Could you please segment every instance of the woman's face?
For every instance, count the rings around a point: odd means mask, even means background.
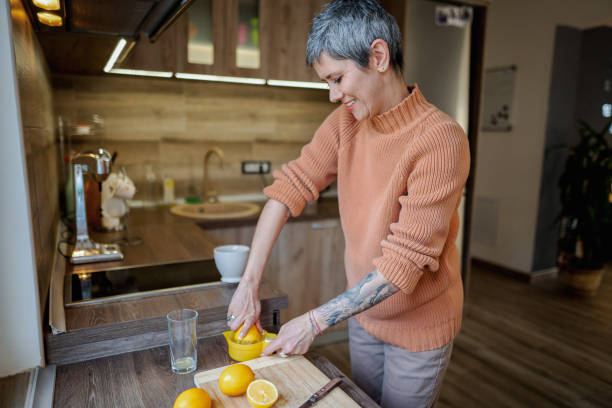
[[[375,116],[382,112],[384,106],[383,95],[380,88],[382,84],[377,70],[370,67],[364,69],[358,66],[354,61],[347,59],[337,60],[322,52],[319,58],[313,65],[313,67],[321,79],[329,84],[329,95],[331,103],[341,102],[354,117],[359,120]]]

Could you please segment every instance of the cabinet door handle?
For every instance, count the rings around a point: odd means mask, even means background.
[[[328,229],[337,227],[339,221],[335,220],[325,220],[323,221],[317,222],[313,222],[311,225],[311,229]]]

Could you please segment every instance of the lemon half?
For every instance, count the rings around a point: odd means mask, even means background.
[[[246,392],[247,394],[247,398],[251,405],[256,408],[268,408],[275,404],[279,396],[278,391],[275,385],[269,381],[260,379],[251,382],[248,387]]]
[[[238,396],[243,394],[246,392],[249,385],[254,379],[254,374],[250,367],[244,364],[233,364],[224,369],[221,373],[218,381],[219,389],[225,394],[229,396]]]

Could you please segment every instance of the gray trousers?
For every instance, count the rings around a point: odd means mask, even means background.
[[[352,376],[353,381],[372,398],[384,408],[428,408],[434,406],[438,398],[445,372],[448,366],[452,350],[452,341],[439,349],[422,352],[412,352],[380,341],[365,331],[354,318],[349,318],[349,341]]]

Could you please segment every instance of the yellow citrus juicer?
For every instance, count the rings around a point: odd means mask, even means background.
[[[222,332],[228,344],[228,354],[233,360],[241,362],[260,357],[261,353],[265,348],[277,335],[273,333],[263,332],[261,340],[257,342],[248,344],[242,344],[234,340],[235,333],[231,331]]]

